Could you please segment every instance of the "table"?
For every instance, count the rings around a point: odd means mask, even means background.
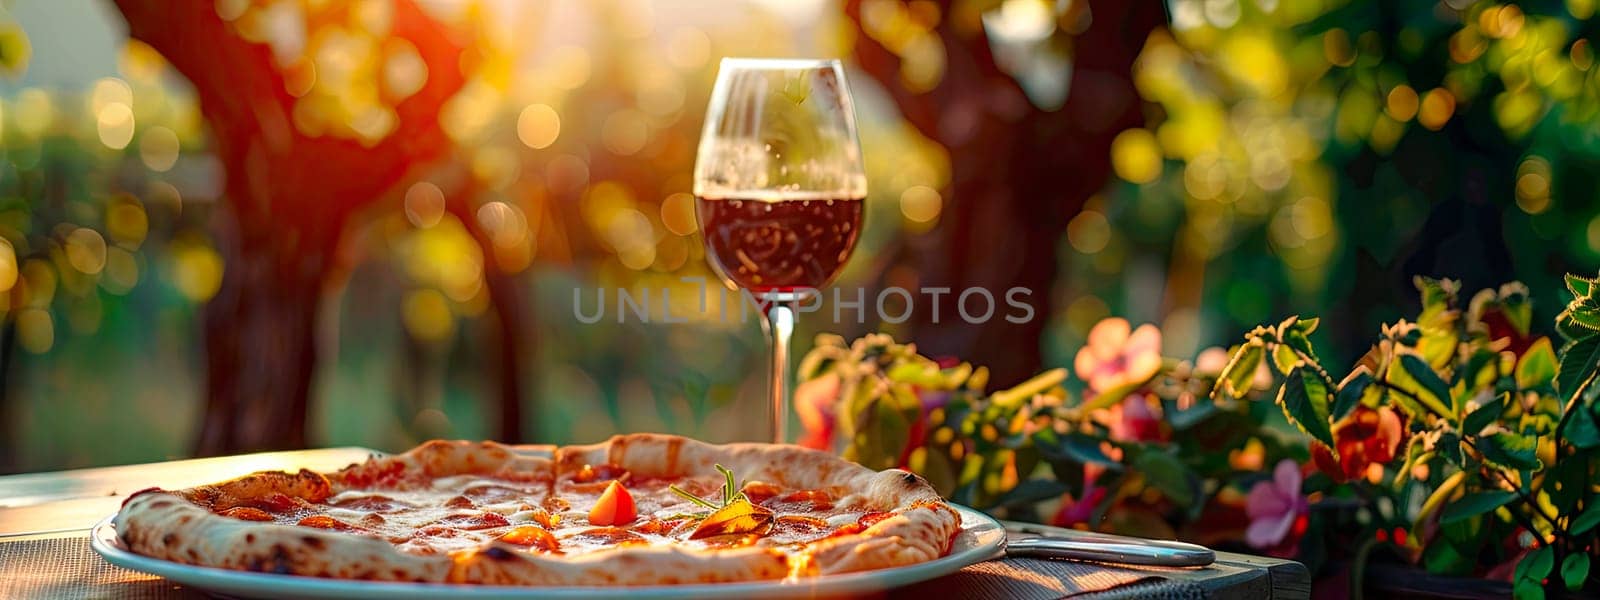
[[[372,450],[350,447],[257,454],[56,472],[0,476],[0,598],[198,598],[204,595],[151,576],[122,570],[105,563],[88,548],[86,531],[95,523],[116,511],[128,494],[149,487],[181,488],[218,481],[256,470],[333,470],[365,459]],[[1216,564],[1200,569],[1136,569],[1076,562],[1012,559],[986,562],[941,579],[888,593],[890,599],[939,597],[1074,598],[1208,598],[1257,600],[1310,597],[1310,578],[1304,566],[1292,561],[1219,552]],[[1073,530],[1047,528],[1051,535],[1078,536]]]

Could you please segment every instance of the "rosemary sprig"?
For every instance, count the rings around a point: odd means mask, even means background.
[[[743,484],[736,484],[736,479],[733,473],[728,469],[717,463],[714,467],[725,476],[725,484],[722,489],[723,495],[723,507],[731,504],[738,500],[748,500],[742,491]]]
[[[704,507],[709,510],[702,513],[684,514],[692,518],[703,518],[715,511],[741,500],[748,501],[747,497],[742,491],[742,484],[738,483],[736,478],[732,471],[717,463],[715,469],[723,475],[725,480],[721,490],[721,505],[702,498],[675,485],[670,485],[669,490],[675,494],[697,505]]]
[[[694,503],[712,510],[720,508],[719,506],[711,502],[680,488],[675,485],[670,485],[669,490],[678,495]]]

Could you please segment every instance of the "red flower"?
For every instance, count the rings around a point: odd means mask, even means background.
[[[1074,499],[1070,494],[1063,496],[1063,500],[1060,508],[1051,520],[1052,525],[1060,527],[1070,527],[1082,524],[1089,524],[1096,507],[1107,496],[1108,490],[1097,486],[1093,483],[1089,483],[1084,488],[1081,499]]]
[[[1327,446],[1313,442],[1312,447],[1312,457],[1318,468],[1339,482],[1363,478],[1371,464],[1386,464],[1392,461],[1404,440],[1404,424],[1399,414],[1387,405],[1376,409],[1360,406],[1334,425],[1333,434],[1338,457],[1334,457]]]
[[[802,426],[802,431],[797,443],[806,447],[819,450],[832,450],[835,424],[835,405],[841,392],[841,380],[837,374],[829,373],[798,385],[793,394],[796,411]]]

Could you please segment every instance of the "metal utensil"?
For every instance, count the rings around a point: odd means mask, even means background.
[[[1208,565],[1215,561],[1215,553],[1206,547],[1178,541],[1142,539],[1008,522],[1004,524],[1009,534],[1003,547],[1006,557],[1021,557],[1086,561],[1144,566],[1179,567],[1196,567]]]

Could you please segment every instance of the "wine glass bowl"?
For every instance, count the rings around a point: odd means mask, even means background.
[[[801,294],[828,284],[840,271],[854,249],[862,221],[862,199],[813,195],[774,198],[697,196],[697,209],[708,255],[714,269],[723,280],[765,299],[775,294]]]
[[[837,60],[772,59],[723,59],[711,98],[697,155],[694,180],[695,210],[711,267],[729,288],[746,290],[764,305],[763,325],[771,340],[773,353],[769,398],[774,442],[787,441],[787,353],[795,315],[789,304],[832,282],[852,254],[862,226],[866,181],[856,129],[854,110],[841,65]]]

